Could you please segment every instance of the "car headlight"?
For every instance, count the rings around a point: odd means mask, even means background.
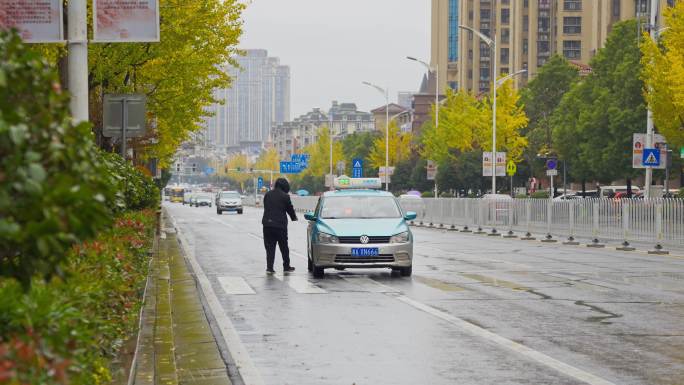
[[[326,244],[327,243],[339,243],[339,238],[333,235],[321,232],[319,232],[317,236],[318,236],[318,243]]]
[[[408,243],[409,241],[409,232],[407,231],[395,235],[391,237],[389,243]]]

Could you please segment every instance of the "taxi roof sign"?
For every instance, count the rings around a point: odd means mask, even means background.
[[[378,189],[382,187],[380,178],[351,178],[345,175],[337,177],[334,181],[334,187],[337,189]]]

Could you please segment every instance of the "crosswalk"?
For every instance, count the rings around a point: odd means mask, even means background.
[[[325,282],[329,285],[334,281],[338,282],[341,281],[351,286],[351,291],[377,293],[399,293],[400,290],[381,283],[367,276],[362,275],[358,276],[341,276],[329,279]],[[266,278],[280,281],[299,294],[326,294],[330,292],[314,282],[304,275],[287,274],[283,275],[277,274]],[[250,284],[246,278],[241,276],[218,276],[217,280],[224,293],[228,295],[256,295],[255,285]],[[336,289],[341,289],[337,286]]]

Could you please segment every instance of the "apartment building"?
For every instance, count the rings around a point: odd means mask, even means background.
[[[584,68],[604,43],[614,23],[625,19],[641,18],[648,23],[651,1],[658,1],[660,6],[658,19],[661,24],[663,10],[678,0],[432,0],[432,66],[438,65],[440,73],[440,92],[447,87],[454,89],[466,89],[476,93],[485,93],[489,91],[494,71],[491,48],[471,32],[458,27],[462,25],[476,30],[491,38],[496,38],[497,75],[514,73],[525,68],[527,73],[514,79],[518,87],[524,85],[552,55],[559,54]]]

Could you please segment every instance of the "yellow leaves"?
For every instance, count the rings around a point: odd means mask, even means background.
[[[402,161],[410,158],[412,149],[412,141],[413,137],[410,132],[400,132],[395,120],[389,124],[389,165],[392,166]],[[377,168],[386,166],[386,133],[384,133],[375,140],[369,156],[369,161],[372,166]]]
[[[663,32],[661,41],[663,50],[646,35],[641,45],[643,70],[642,75],[646,84],[645,97],[653,113],[656,129],[666,137],[668,142],[674,147],[684,146],[684,2],[677,2],[674,7],[667,10],[665,14],[666,24],[670,28]]]
[[[446,101],[440,109],[439,120],[439,126],[435,128],[434,125],[427,127],[422,139],[423,147],[422,155],[427,158],[442,162],[452,159],[456,156],[453,150],[460,153],[470,151],[477,148],[489,150],[492,144],[492,111],[491,100],[479,101],[471,94],[464,91],[454,92],[448,90]],[[520,130],[527,126],[528,120],[522,107],[518,105],[519,95],[508,81],[499,87],[497,98],[497,151],[508,151],[510,159],[517,161],[521,159],[523,150],[527,145],[527,140],[520,134]]]
[[[302,175],[312,175],[317,176],[329,174],[330,160],[330,141],[329,128],[325,126],[319,128],[317,133],[318,139],[317,141],[303,149],[302,153],[308,153],[310,156],[307,169],[303,171]],[[335,169],[338,161],[343,160],[343,150],[341,142],[337,141],[333,141],[333,168]]]
[[[279,161],[280,161],[277,150],[275,148],[271,148],[264,151],[260,154],[255,163],[254,168],[260,170],[272,170],[278,173],[279,169]]]
[[[236,154],[229,158],[225,166],[229,171],[227,172],[227,176],[232,179],[239,183],[243,183],[251,178],[251,176],[248,172],[251,165],[248,157],[244,154]],[[225,169],[218,171],[225,174]],[[236,171],[239,167],[240,171]]]

